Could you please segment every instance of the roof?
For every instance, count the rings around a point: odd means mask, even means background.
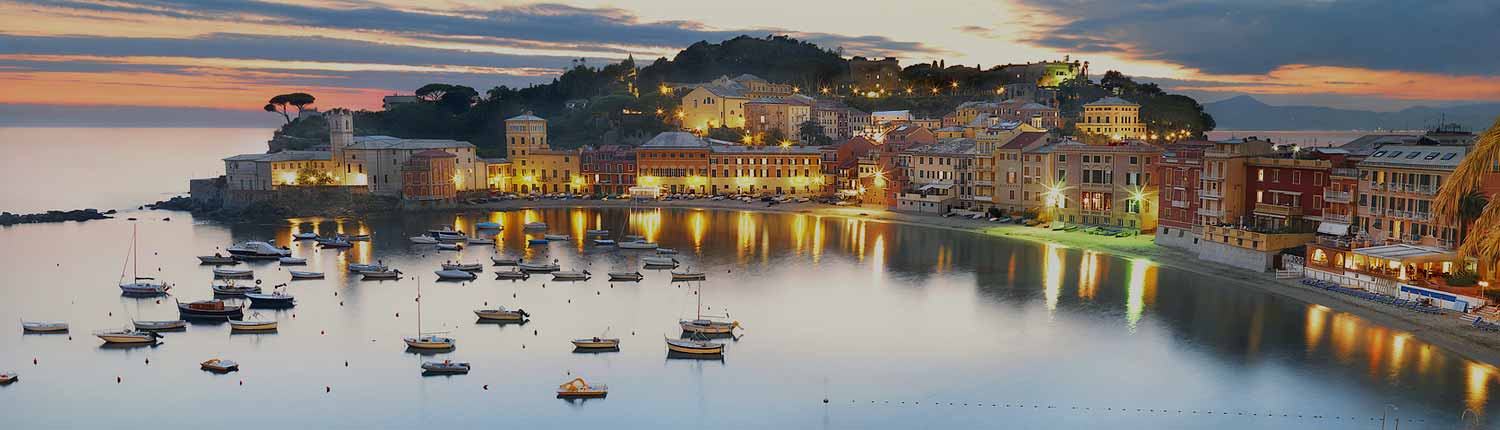
[[[1047,134],[1046,132],[1022,132],[1001,147],[1001,149],[1010,150],[1022,150],[1035,144],[1039,141],[1043,140]]]
[[[817,155],[821,153],[822,146],[777,146],[714,144],[709,146],[710,152],[725,154],[773,154],[796,155]]]
[[[1139,106],[1138,104],[1116,97],[1110,96],[1112,97],[1106,97],[1086,104],[1083,106]]]
[[[953,156],[971,156],[977,153],[973,139],[965,138],[957,138],[953,139],[945,139],[938,143],[932,144],[917,145],[906,149],[904,152],[908,154],[919,154]]]
[[[538,117],[528,113],[509,118],[505,121],[545,121],[545,119]]]
[[[1051,110],[1055,108],[1048,106],[1033,102],[1029,102],[1019,107],[1018,109],[1023,110]]]
[[[327,151],[301,151],[289,150],[272,153],[244,154],[229,157],[222,160],[225,161],[244,161],[267,162],[304,161],[324,161],[331,160],[331,153]]]
[[[1058,143],[1049,143],[1051,142],[1029,149],[1023,151],[1024,154],[1050,154],[1057,147]]]
[[[644,149],[669,149],[692,148],[707,148],[708,144],[705,140],[691,133],[683,132],[663,132],[654,137],[640,146]]]
[[[947,127],[940,128],[935,131],[944,132],[961,132],[965,129],[960,126],[949,126]]]
[[[452,153],[434,149],[429,149],[412,154],[411,157],[418,158],[445,158],[456,157],[456,155]]]
[[[483,158],[480,160],[487,164],[509,164],[511,163],[508,159],[504,158]]]
[[[1384,145],[1395,144],[1406,144],[1416,142],[1419,138],[1418,136],[1399,134],[1373,134],[1371,135],[1365,135],[1343,144],[1337,147],[1346,150],[1353,154],[1362,155],[1368,155],[1373,153],[1380,147]]]
[[[764,79],[754,75],[746,73],[747,74],[742,74],[732,79],[733,81],[740,82],[750,81],[759,82],[769,82]]]
[[[1404,244],[1387,245],[1362,248],[1352,250],[1355,254],[1388,260],[1404,262],[1443,260],[1456,258],[1456,252],[1435,247]]]
[[[872,112],[872,115],[891,116],[910,116],[911,114],[909,110],[898,110],[894,111],[878,111]]]
[[[1057,151],[1082,152],[1127,152],[1141,153],[1162,152],[1162,148],[1137,140],[1131,140],[1116,144],[1100,145],[1092,145],[1072,140],[1066,140],[1056,145],[1052,150]]]
[[[444,139],[405,139],[388,136],[379,135],[375,136],[354,136],[354,142],[345,148],[350,149],[381,150],[417,150],[463,148],[474,148],[475,146],[469,142]]]
[[[739,88],[733,86],[723,85],[710,84],[699,86],[699,87],[715,95],[728,98],[747,98],[747,96],[741,93]]]
[[[1360,162],[1358,166],[1385,166],[1453,170],[1462,161],[1469,151],[1469,146],[1407,145],[1386,145],[1380,147],[1367,158]]]

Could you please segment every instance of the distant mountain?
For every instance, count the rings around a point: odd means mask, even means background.
[[[283,124],[281,117],[261,111],[199,108],[186,108],[131,106],[80,106],[0,103],[0,126],[9,127],[186,127],[209,128],[273,128]]]
[[[1392,112],[1381,112],[1310,106],[1275,106],[1266,104],[1248,95],[1242,95],[1223,100],[1204,104],[1204,109],[1214,117],[1220,130],[1359,130],[1382,129],[1407,130],[1431,128],[1440,122],[1455,123],[1474,131],[1484,130],[1490,126],[1500,114],[1500,103],[1484,103],[1437,108],[1431,107],[1414,107]]]

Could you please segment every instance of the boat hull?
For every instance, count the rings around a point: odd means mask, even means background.
[[[619,339],[602,339],[598,340],[586,339],[581,339],[577,340],[573,340],[572,343],[577,349],[618,349],[620,343]]]
[[[410,339],[406,339],[405,342],[409,348],[434,350],[441,349],[453,349],[456,343],[450,342],[433,342]]]
[[[481,320],[496,321],[520,321],[524,319],[524,315],[517,312],[496,312],[474,311],[475,315]]]
[[[23,323],[23,331],[29,333],[57,333],[66,332],[70,329],[67,323]]]
[[[609,275],[611,281],[616,281],[637,282],[643,280],[644,276],[638,273],[614,274],[613,273]]]
[[[137,321],[133,322],[133,326],[138,330],[145,331],[159,331],[180,329],[184,329],[188,323],[183,320],[176,320],[174,321]]]
[[[277,330],[278,326],[278,323],[274,321],[264,322],[237,322],[231,321],[231,329],[235,331],[270,331]]]
[[[688,321],[684,321],[680,323],[681,330],[688,333],[711,334],[727,334],[733,332],[735,325],[731,323],[719,323],[701,324]]]
[[[670,351],[683,354],[700,355],[722,355],[725,347],[719,343],[714,346],[693,346],[684,344],[668,343],[667,346]]]
[[[152,336],[126,335],[119,335],[101,334],[96,336],[107,343],[114,344],[145,344],[156,343],[157,339]]]
[[[228,308],[221,310],[191,309],[185,306],[179,306],[179,317],[183,319],[231,319],[243,317],[243,308],[239,307]]]

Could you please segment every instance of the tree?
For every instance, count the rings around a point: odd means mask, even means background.
[[[1500,225],[1500,194],[1483,196],[1483,184],[1495,174],[1492,170],[1495,163],[1500,162],[1500,118],[1480,136],[1472,148],[1441,187],[1433,205],[1435,220],[1459,220],[1469,231],[1462,233],[1463,240],[1458,248],[1459,260],[1474,258],[1478,260],[1478,266],[1491,273],[1480,273],[1479,279],[1487,279],[1500,264],[1500,229],[1493,228]],[[1485,201],[1482,210],[1475,212],[1481,198]],[[1473,221],[1465,224],[1461,221],[1473,215]]]
[[[816,145],[825,145],[830,143],[831,139],[824,135],[823,127],[817,121],[809,120],[799,124],[798,133],[801,141],[805,144]]]
[[[278,113],[282,115],[287,123],[291,123],[292,119],[289,114],[289,109],[295,107],[299,113],[299,117],[307,106],[315,102],[316,98],[308,93],[294,93],[282,94],[272,97],[263,108],[266,112]]]
[[[297,173],[297,184],[307,186],[311,185],[316,186],[334,185],[334,179],[332,175],[327,172],[311,168],[302,168]]]
[[[713,139],[735,142],[742,142],[745,134],[744,129],[740,128],[721,127],[709,128],[706,134],[708,138]]]

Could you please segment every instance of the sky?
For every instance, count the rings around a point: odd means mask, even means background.
[[[1500,5],[1491,0],[1158,0],[1131,2],[1110,0],[740,1],[581,0],[551,3],[463,0],[398,1],[394,0],[0,0],[0,106],[12,115],[69,108],[255,112],[274,94],[298,91],[317,95],[319,107],[378,108],[382,94],[405,93],[430,82],[459,83],[483,90],[499,85],[522,86],[549,81],[578,57],[596,66],[632,55],[640,62],[671,55],[697,41],[715,42],[741,35],[785,34],[853,55],[898,57],[903,65],[933,61],[980,66],[1071,58],[1089,61],[1094,78],[1106,70],[1118,70],[1208,102],[1246,93],[1276,105],[1313,105],[1387,111],[1418,105],[1431,106],[1500,101],[1500,58],[1489,47],[1500,38]]]

